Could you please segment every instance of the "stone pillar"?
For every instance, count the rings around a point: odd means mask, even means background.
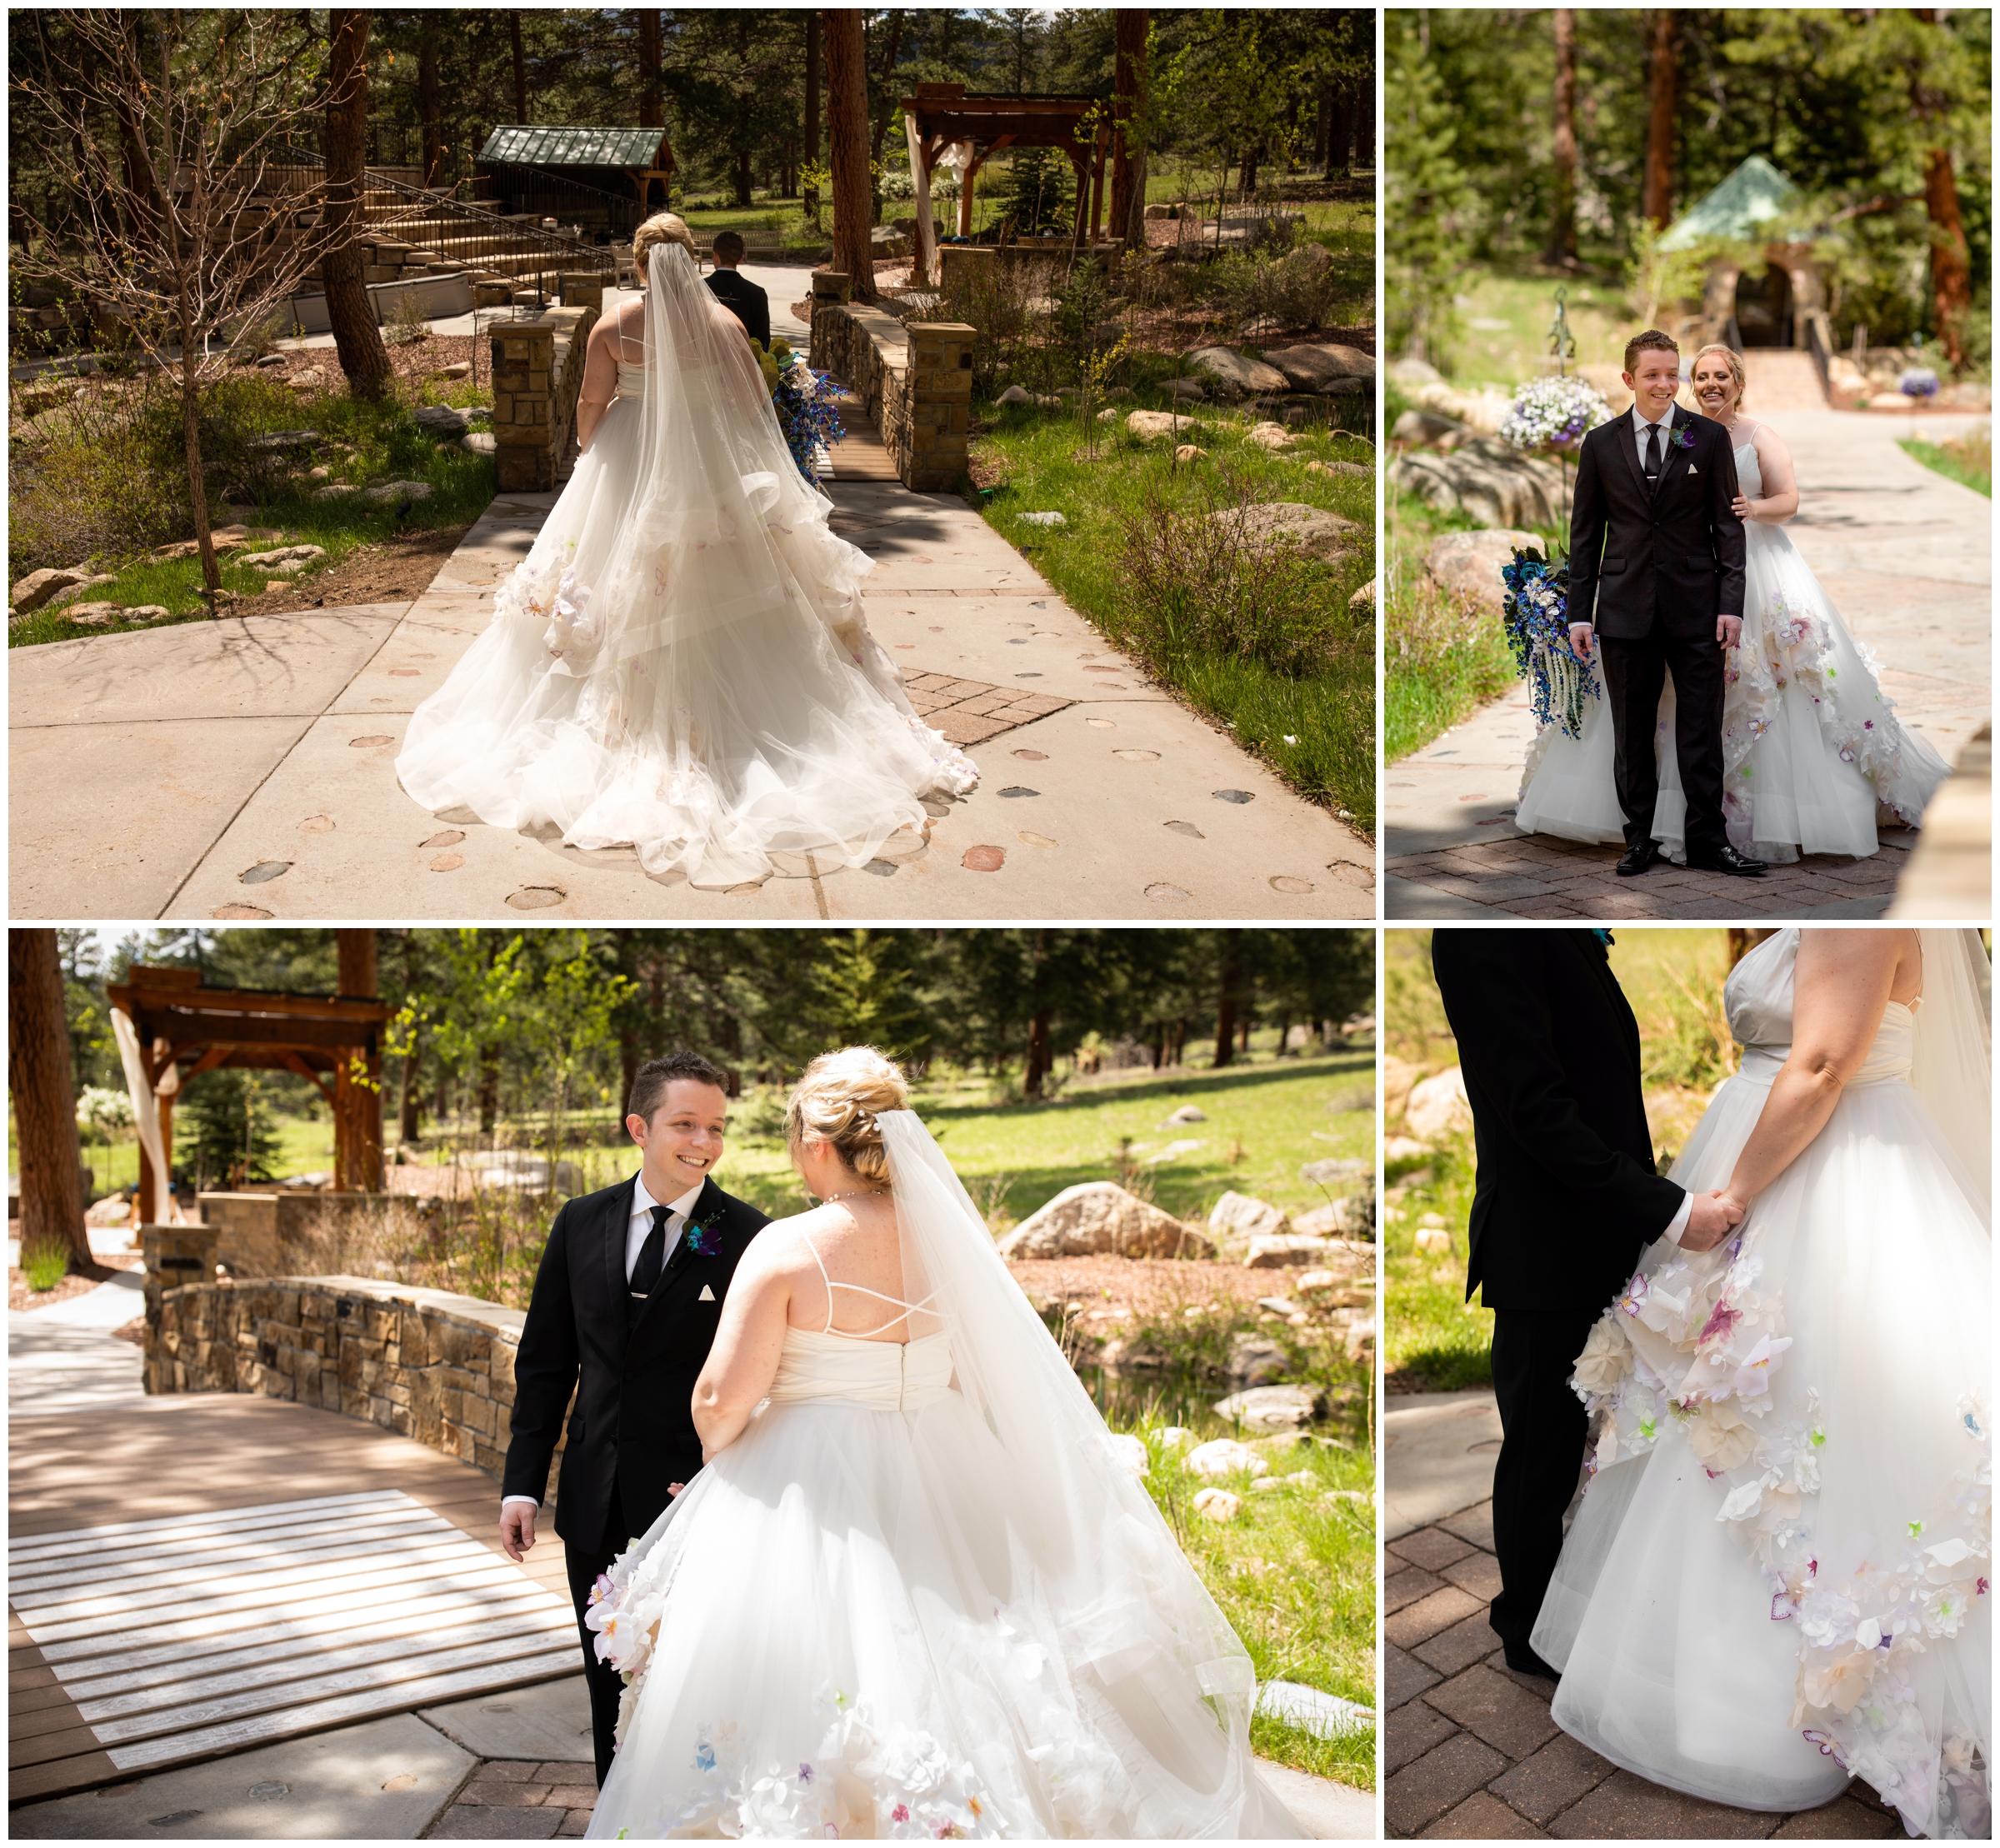
[[[563,272],[558,277],[560,302],[566,307],[588,307],[602,314],[604,278],[601,272]]]
[[[554,487],[554,467],[550,440],[554,329],[542,321],[503,324],[492,332],[493,417],[498,485],[502,492],[548,491]]]
[[[955,487],[967,474],[975,328],[967,322],[912,322],[908,325],[909,420],[908,454],[898,457],[900,475],[906,485],[918,491],[942,491]]]
[[[162,1292],[194,1284],[214,1284],[220,1228],[193,1223],[179,1225],[148,1224],[139,1227],[143,1262],[143,1296],[145,1316],[149,1326],[158,1327]]]
[[[810,333],[808,361],[817,371],[832,370],[822,329],[822,308],[842,305],[852,300],[852,277],[845,272],[824,270],[811,272]]]
[[[947,245],[940,247],[941,290],[955,305],[964,306],[967,297],[992,274],[997,255],[993,246]]]

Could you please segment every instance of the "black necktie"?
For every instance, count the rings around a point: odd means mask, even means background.
[[[647,1297],[657,1286],[664,1266],[666,1249],[666,1228],[672,1210],[669,1206],[657,1204],[652,1208],[652,1226],[641,1249],[628,1286],[633,1297]]]
[[[1649,490],[1657,487],[1662,465],[1661,426],[1656,422],[1648,426],[1649,434],[1644,467]]]

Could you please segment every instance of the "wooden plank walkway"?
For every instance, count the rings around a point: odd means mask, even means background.
[[[549,1535],[518,1567],[497,1546],[498,1486],[482,1472],[354,1419],[273,1400],[222,1395],[151,1399],[111,1422],[77,1415],[12,1419],[9,1465],[9,1797],[16,1804],[280,1739],[577,1672],[579,1655],[558,1541]]]
[[[899,479],[875,422],[870,418],[862,401],[844,387],[838,396],[839,415],[847,435],[827,449],[830,465],[821,471],[825,480],[842,483],[861,481],[897,482]]]

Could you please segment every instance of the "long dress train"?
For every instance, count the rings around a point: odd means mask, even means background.
[[[1747,522],[1744,630],[1728,670],[1723,713],[1724,820],[1731,845],[1762,860],[1788,863],[1808,852],[1868,857],[1878,851],[1878,821],[1916,825],[1948,767],[1928,741],[1896,720],[1873,657],[1856,641],[1782,526]],[[1624,827],[1613,776],[1614,727],[1596,667],[1600,697],[1587,700],[1581,737],[1571,737],[1556,724],[1542,728],[1528,753],[1515,819],[1520,830],[1595,843],[1620,842]],[[1669,674],[1653,734],[1660,780],[1652,832],[1674,861],[1685,860],[1684,802],[1674,742],[1674,688]],[[1742,492],[1756,498],[1762,489],[1755,445],[1747,441],[1733,451]]]
[[[632,845],[648,874],[682,872],[696,886],[724,887],[768,876],[774,852],[812,852],[822,868],[864,865],[898,829],[926,827],[925,793],[962,793],[978,780],[974,766],[913,712],[895,666],[866,628],[860,586],[873,562],[829,529],[833,502],[805,482],[791,457],[741,324],[702,286],[685,250],[663,243],[649,256],[643,365],[619,362],[618,390],[528,556],[498,589],[492,622],[410,722],[397,768],[406,792],[432,811],[467,807],[488,824],[517,829],[554,824],[566,843],[587,849]]]
[[[1922,1009],[1890,1003],[1868,1056],[1822,1131],[1755,1202],[1735,1238],[1699,1256],[1658,1241],[1590,1336],[1572,1382],[1593,1412],[1591,1476],[1532,1634],[1533,1648],[1562,1672],[1551,1715],[1567,1733],[1641,1776],[1713,1801],[1762,1811],[1810,1809],[1860,1776],[1898,1810],[1911,1835],[1977,1837],[1988,1833],[1991,1707],[1990,1231],[1986,1187],[1911,1081]],[[1742,1068],[1720,1088],[1672,1172],[1695,1191],[1725,1185],[1788,1050],[1798,931],[1787,930],[1757,946],[1732,971],[1724,994]],[[1932,971],[1955,933],[1925,931],[1925,994],[1936,996]]]

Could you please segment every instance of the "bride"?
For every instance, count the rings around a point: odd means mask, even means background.
[[[1302,1832],[1258,1778],[1248,1739],[1256,1681],[1251,1662],[995,1249],[983,1221],[908,1101],[898,1068],[866,1047],[815,1059],[788,1105],[787,1131],[797,1169],[822,1206],[762,1231],[738,1269],[692,1406],[706,1466],[601,1583],[589,1616],[600,1655],[628,1674],[617,1755],[589,1826],[592,1836],[1295,1837]]]
[[[977,768],[913,712],[896,668],[865,627],[859,585],[872,561],[829,531],[832,502],[804,480],[791,457],[742,327],[698,279],[691,233],[678,216],[662,213],[639,227],[633,241],[644,292],[599,322],[590,339],[578,414],[582,454],[528,557],[498,589],[492,621],[410,722],[397,770],[408,793],[432,811],[465,807],[498,827],[555,827],[574,847],[634,847],[646,872],[723,888],[768,876],[776,852],[808,850],[822,865],[862,866],[898,829],[925,827],[924,794],[969,790]]]
[[[1791,457],[1772,428],[1742,415],[1744,376],[1740,356],[1726,346],[1711,343],[1696,352],[1690,382],[1702,413],[1731,429],[1740,492],[1733,505],[1745,527],[1746,572],[1742,634],[1727,668],[1723,712],[1724,817],[1731,846],[1768,862],[1795,862],[1802,852],[1872,856],[1880,817],[1915,827],[1948,767],[1928,743],[1895,719],[1872,658],[1858,645],[1782,527],[1800,505]],[[1613,722],[1604,699],[1588,699],[1580,738],[1550,725],[1530,747],[1515,821],[1520,830],[1602,844],[1623,840],[1623,821],[1613,784]],[[1673,740],[1674,692],[1668,678],[1656,729],[1659,782],[1652,832],[1672,860],[1684,862],[1683,801]]]
[[[1991,1701],[1990,966],[1973,931],[1784,929],[1752,949],[1729,976],[1723,998],[1742,1057],[1675,1164],[1673,1179],[1692,1189],[1722,1188],[1748,1215],[1714,1250],[1656,1242],[1579,1356],[1572,1384],[1593,1414],[1589,1481],[1531,1637],[1533,1649],[1561,1672],[1551,1716],[1567,1733],[1640,1776],[1715,1801],[1768,1812],[1812,1809],[1861,1776],[1899,1812],[1909,1835],[1975,1839],[1990,1833]]]

